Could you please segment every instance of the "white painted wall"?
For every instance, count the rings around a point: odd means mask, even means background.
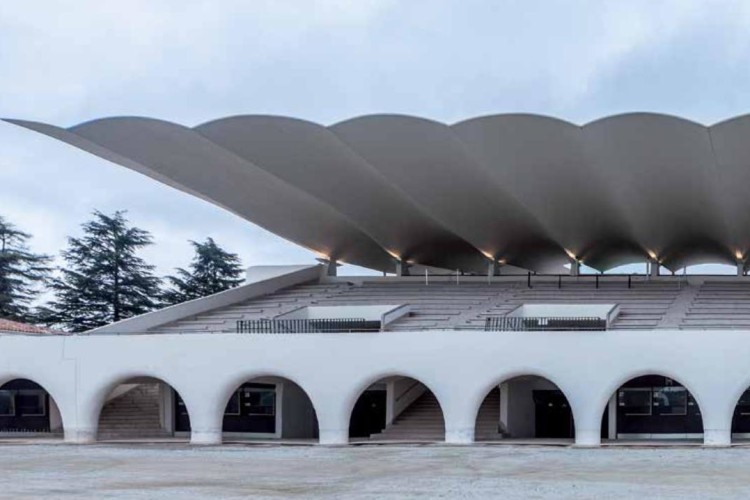
[[[191,418],[193,443],[220,443],[223,411],[229,396],[242,382],[261,376],[283,376],[298,384],[309,396],[317,412],[321,443],[347,443],[350,412],[360,393],[373,383],[388,376],[407,376],[419,380],[434,392],[444,412],[447,442],[472,443],[477,410],[487,393],[501,382],[520,375],[540,375],[557,385],[566,395],[574,413],[577,444],[599,445],[601,415],[615,389],[631,378],[650,373],[665,375],[685,385],[701,407],[707,445],[728,445],[733,409],[741,393],[750,385],[750,331],[694,331],[660,330],[656,331],[559,332],[511,332],[447,331],[296,335],[202,334],[39,336],[0,336],[0,384],[19,377],[33,380],[46,388],[58,404],[68,442],[89,442],[95,438],[100,408],[111,390],[124,381],[143,376],[156,377],[172,385],[184,398]]]
[[[343,305],[339,306],[308,306],[302,307],[276,317],[276,319],[307,319],[311,320],[318,319],[363,319],[367,321],[379,321],[383,327],[401,317],[409,314],[411,308],[407,305]]]
[[[614,304],[524,304],[517,307],[507,314],[507,316],[514,317],[595,317],[602,319],[607,319],[618,305]]]

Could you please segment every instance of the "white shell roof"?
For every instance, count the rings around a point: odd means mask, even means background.
[[[736,263],[736,255],[745,255],[750,249],[750,115],[707,126],[669,115],[634,113],[607,117],[581,126],[546,116],[518,114],[485,116],[449,125],[417,117],[398,115],[372,115],[355,118],[328,127],[292,118],[271,116],[237,116],[214,121],[192,128],[154,119],[132,117],[104,118],[66,129],[41,123],[17,120],[6,120],[55,138],[219,205],[293,242],[340,261],[385,271],[393,270],[394,257],[414,264],[486,273],[488,257],[538,272],[555,270],[572,255],[599,271],[655,256],[668,269],[701,262]]]

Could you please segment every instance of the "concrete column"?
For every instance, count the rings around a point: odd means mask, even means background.
[[[329,429],[319,428],[319,443],[322,445],[343,445],[348,444],[349,436],[349,431],[348,426],[345,428]]]
[[[476,420],[477,415],[468,413],[469,404],[463,408],[453,407],[448,403],[443,414],[445,422],[445,442],[448,444],[474,444]]]
[[[499,427],[504,433],[509,433],[508,420],[509,422],[509,387],[507,382],[506,382],[499,385],[500,397]]]
[[[396,276],[409,276],[409,267],[411,266],[402,260],[398,259],[396,260],[395,261],[395,266]]]
[[[174,435],[174,410],[175,402],[173,389],[167,384],[160,381],[159,386],[160,399],[159,397],[161,425],[163,429],[170,435]]]
[[[613,440],[617,439],[617,392],[616,392],[609,401],[607,409],[608,413],[608,439]]]
[[[489,260],[488,265],[488,274],[487,272],[488,277],[496,276],[500,274],[500,271],[501,265],[497,259],[487,259]]]
[[[601,444],[601,432],[599,427],[591,429],[580,429],[576,425],[575,445],[581,447],[599,447]]]
[[[470,444],[474,443],[474,431],[475,433],[474,425],[464,425],[462,426],[446,426],[445,442],[448,444]]]
[[[602,412],[601,400],[591,397],[584,393],[577,394],[573,391],[568,391],[568,400],[572,407],[574,415],[575,435],[575,445],[581,447],[598,447],[601,443],[601,434]],[[584,391],[580,386],[579,390]]]
[[[704,446],[717,447],[727,447],[731,446],[731,428],[725,428],[723,429],[704,429]]]
[[[650,259],[649,262],[650,269],[649,270],[649,276],[652,277],[658,277],[659,275],[659,266],[660,266],[658,261],[654,259]]]
[[[736,260],[737,272],[737,277],[741,277],[745,275],[745,267],[746,259],[744,258],[739,258]]]
[[[335,259],[331,259],[317,258],[316,260],[321,263],[325,267],[325,276],[333,277],[337,276],[337,268],[339,265]]]
[[[328,390],[317,394],[314,390],[307,393],[316,409],[319,428],[319,444],[324,445],[346,445],[349,441],[349,425],[352,411],[360,393],[355,391],[347,393],[341,389],[336,390]]]
[[[575,259],[571,259],[570,262],[571,265],[570,270],[570,276],[579,276],[580,270],[580,263],[579,261]]]
[[[98,427],[98,419],[99,413],[96,411],[82,411],[80,407],[76,420],[67,419],[63,423],[64,441],[68,443],[83,444],[92,443],[96,442]]]
[[[64,441],[68,443],[84,444],[96,442],[98,427],[99,414],[104,402],[99,400],[98,394],[94,388],[88,387],[79,391],[72,406],[66,406],[66,401],[57,401],[59,409],[63,418]]]
[[[223,420],[226,401],[220,401],[217,394],[206,395],[194,394],[181,394],[189,412],[191,428],[190,444],[195,445],[218,445],[222,443]]]
[[[96,442],[96,438],[97,432],[96,427],[90,428],[72,428],[68,427],[64,427],[64,441],[68,443],[81,444],[87,444]]]

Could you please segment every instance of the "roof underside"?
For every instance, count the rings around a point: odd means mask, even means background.
[[[654,256],[669,270],[700,262],[733,263],[750,249],[750,116],[739,117],[709,127],[676,117],[637,112],[606,118],[581,126],[545,116],[510,114],[471,119],[451,126],[417,117],[390,115],[363,116],[327,127],[298,119],[269,116],[240,116],[217,120],[192,128],[154,119],[127,117],[101,119],[66,129],[36,122],[7,120],[55,138],[218,205],[289,240],[336,260],[383,271],[392,271],[394,257],[410,263],[469,272],[486,272],[488,257],[537,272],[556,270],[573,255],[594,269],[605,270]]]

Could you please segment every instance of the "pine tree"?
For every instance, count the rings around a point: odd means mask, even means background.
[[[59,270],[59,276],[53,279],[51,286],[55,293],[55,298],[49,305],[49,317],[47,321],[71,331],[84,331],[144,313],[154,309],[158,304],[160,280],[153,274],[154,266],[148,264],[138,255],[138,251],[152,244],[151,235],[146,231],[129,225],[122,210],[109,215],[94,211],[94,219],[82,225],[84,235],[80,238],[69,237],[67,249],[61,253],[67,265]]]
[[[213,239],[209,237],[202,243],[190,241],[194,249],[195,253],[188,270],[181,268],[176,268],[176,275],[165,278],[171,286],[163,293],[163,299],[166,304],[171,305],[217,293],[239,285],[242,281],[241,275],[243,271],[239,257],[235,254],[226,251],[216,244]]]
[[[0,317],[35,323],[36,319],[31,311],[30,306],[41,290],[41,286],[47,278],[50,271],[50,257],[42,254],[36,254],[30,251],[27,244],[31,235],[20,230],[0,215]]]

